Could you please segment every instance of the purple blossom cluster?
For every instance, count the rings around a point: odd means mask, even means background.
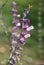
[[[13,18],[12,24],[13,24],[12,30],[15,31],[15,30],[19,30],[21,26],[21,32],[20,33],[16,32],[12,32],[11,36],[12,38],[11,42],[10,55],[7,65],[14,65],[16,61],[16,57],[15,59],[14,55],[18,57],[19,57],[19,56],[21,53],[15,50],[17,50],[22,51],[23,49],[23,48],[19,46],[19,44],[24,45],[26,42],[25,38],[29,38],[31,35],[29,33],[30,29],[31,30],[35,28],[33,26],[29,26],[28,24],[30,21],[30,19],[26,18],[26,17],[30,10],[30,8],[25,9],[23,13],[22,16],[23,14],[23,16],[20,20],[19,18],[21,15],[19,14],[18,13],[18,12],[15,8],[16,4],[17,3],[13,1],[12,4],[12,10],[11,10]]]

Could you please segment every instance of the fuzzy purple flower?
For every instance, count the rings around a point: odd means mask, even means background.
[[[16,31],[16,33],[12,33],[12,37],[14,37],[19,38],[20,34],[19,35]]]
[[[26,22],[26,23],[30,22],[30,19],[21,19],[20,22]]]
[[[19,27],[16,26],[12,27],[12,30],[18,30],[18,28]]]
[[[15,14],[14,12],[13,17],[15,17],[16,19],[17,15],[16,12]]]
[[[28,24],[24,24],[22,28],[25,30],[29,27]]]
[[[18,42],[14,40],[13,41],[12,39],[11,44],[16,44]]]
[[[30,19],[23,19],[23,21],[28,23],[29,21],[30,23]]]
[[[11,12],[15,13],[19,12],[15,9],[12,9]]]
[[[12,7],[15,7],[16,6],[16,2],[13,1],[12,3]]]
[[[19,23],[19,20],[15,20],[11,23],[15,24]]]
[[[25,42],[24,38],[20,38],[19,41],[20,43],[24,45],[25,43]]]
[[[29,9],[25,9],[23,13],[23,16],[26,17],[26,16],[29,12],[30,10]]]
[[[21,35],[23,38],[26,34],[27,36],[27,32],[22,32]]]

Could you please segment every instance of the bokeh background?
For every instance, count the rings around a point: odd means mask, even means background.
[[[41,16],[41,21],[40,22],[42,26],[41,25],[41,29],[42,33],[41,31],[42,38],[41,36],[42,40],[41,45],[38,40],[39,38],[39,34],[38,29],[39,31],[38,22],[39,24],[38,15],[38,9],[40,6],[39,7],[40,0],[14,0],[17,4],[16,9],[17,9],[19,14],[23,14],[21,13],[25,10],[24,9],[28,7],[30,3],[32,6],[32,7],[29,14],[27,16],[31,21],[29,25],[33,25],[35,29],[34,30],[30,32],[31,36],[30,38],[26,39],[26,43],[24,47],[24,50],[22,54],[21,61],[23,64],[24,65],[37,65],[43,63],[43,65],[44,65],[43,61],[44,63],[44,0],[42,0],[41,13],[42,13]],[[6,27],[6,29],[7,29],[9,33],[11,33],[12,21],[12,13],[10,12],[11,8],[11,4],[12,0],[8,0],[8,1],[3,8],[1,8],[3,3],[7,2],[5,1],[7,0],[0,0],[0,23],[3,22]],[[0,64],[1,65],[1,64],[6,65],[7,59],[8,61],[9,54],[9,50],[10,44],[8,39],[4,32],[3,26],[0,25]],[[19,65],[18,62],[15,64]],[[41,46],[41,47],[40,48],[40,46]]]

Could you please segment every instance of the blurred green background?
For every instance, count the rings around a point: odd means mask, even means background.
[[[15,1],[17,4],[16,9],[17,9],[19,14],[23,14],[21,13],[23,12],[25,8],[27,8],[30,3],[32,6],[31,10],[29,14],[27,16],[31,21],[29,25],[32,25],[36,28],[34,30],[30,32],[31,36],[30,38],[26,39],[26,43],[24,47],[23,55],[22,56],[21,61],[23,64],[24,65],[33,65],[44,60],[44,1],[42,0],[43,5],[42,5],[41,9],[42,8],[41,12],[42,10],[42,16],[41,14],[42,20],[41,19],[42,26],[41,30],[42,28],[41,36],[42,34],[42,42],[41,46],[43,46],[41,48],[37,47],[40,45],[38,41],[38,24],[37,26],[38,22],[38,15],[39,1],[41,0],[15,0]],[[8,61],[9,53],[9,49],[10,45],[8,39],[5,34],[3,29],[4,28],[0,26],[0,63],[4,63],[2,64],[6,65],[7,59]],[[11,33],[12,19],[12,13],[10,12],[11,8],[11,4],[12,0],[8,0],[8,1],[5,6],[1,9],[2,13],[2,18],[0,20],[1,22],[2,20],[7,29],[9,33]],[[4,3],[5,3],[6,0],[0,0],[0,4],[1,2]],[[41,50],[42,50],[42,53],[38,52]],[[1,8],[2,3],[0,6]],[[1,12],[0,14],[1,16]],[[18,64],[17,62],[16,64]]]

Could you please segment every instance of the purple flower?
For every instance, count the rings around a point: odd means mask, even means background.
[[[19,23],[19,20],[15,20],[11,23],[15,24]]]
[[[23,16],[26,17],[26,16],[29,12],[30,10],[29,9],[25,9],[23,13]]]
[[[23,32],[22,31],[21,36],[25,37],[23,36],[27,35],[27,32]]]
[[[17,10],[13,9],[12,8],[11,12],[16,13],[17,13]]]
[[[23,13],[23,16],[26,17],[26,15],[27,14]]]
[[[23,21],[28,23],[29,22],[31,21],[28,19],[23,19]]]
[[[16,2],[13,1],[12,3],[12,7],[15,7],[16,6]]]
[[[18,42],[14,40],[13,41],[12,39],[11,44],[16,44]]]
[[[24,10],[24,13],[27,14],[29,13],[29,9],[28,8]]]
[[[14,37],[19,38],[20,34],[19,35],[16,31],[16,33],[12,33],[12,37]]]
[[[14,12],[13,17],[17,17],[17,14],[15,13]]]
[[[24,24],[22,28],[25,30],[28,28],[28,24],[25,24],[25,26]]]
[[[24,45],[25,43],[25,42],[24,38],[20,38],[19,42]]]
[[[20,22],[26,22],[26,23],[30,22],[30,19],[21,19]]]
[[[12,30],[18,30],[18,27],[14,26],[13,28],[12,26]]]
[[[20,22],[24,22],[23,19],[20,19]]]

